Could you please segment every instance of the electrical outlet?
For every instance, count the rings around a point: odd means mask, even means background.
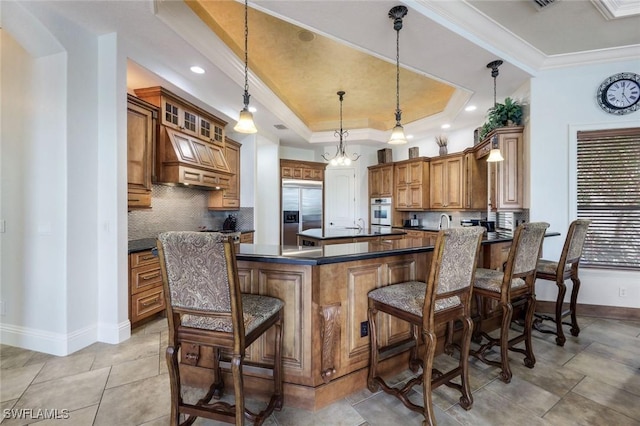
[[[619,297],[623,297],[621,298],[627,297],[627,289],[624,287],[620,287],[619,290]]]
[[[365,337],[368,336],[368,332],[369,326],[368,321],[362,321],[360,325],[360,331],[361,337]]]

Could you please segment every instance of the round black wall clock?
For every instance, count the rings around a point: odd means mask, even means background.
[[[628,72],[624,72],[610,76],[602,82],[597,91],[597,101],[600,107],[608,113],[622,115],[633,112],[640,109],[640,75]]]

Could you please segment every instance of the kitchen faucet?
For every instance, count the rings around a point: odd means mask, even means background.
[[[440,215],[439,224],[439,229],[443,229],[442,224],[442,218],[444,217],[446,220],[446,229],[449,229],[450,227],[450,219],[448,215],[443,213]]]

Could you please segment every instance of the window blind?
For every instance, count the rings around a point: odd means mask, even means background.
[[[587,236],[581,261],[582,266],[640,269],[640,127],[636,128],[588,131],[578,131],[577,137],[577,217],[592,220]]]

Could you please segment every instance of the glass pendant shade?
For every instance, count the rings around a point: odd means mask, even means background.
[[[253,119],[253,115],[247,108],[243,108],[240,113],[238,121],[234,128],[235,132],[250,134],[257,133],[257,129],[254,123]]]
[[[502,156],[499,148],[494,148],[490,150],[489,156],[486,161],[489,162],[497,162],[505,160]]]
[[[407,140],[405,136],[403,127],[401,124],[397,123],[395,127],[393,128],[390,139],[388,143],[391,144],[397,145],[402,144],[406,144]]]

